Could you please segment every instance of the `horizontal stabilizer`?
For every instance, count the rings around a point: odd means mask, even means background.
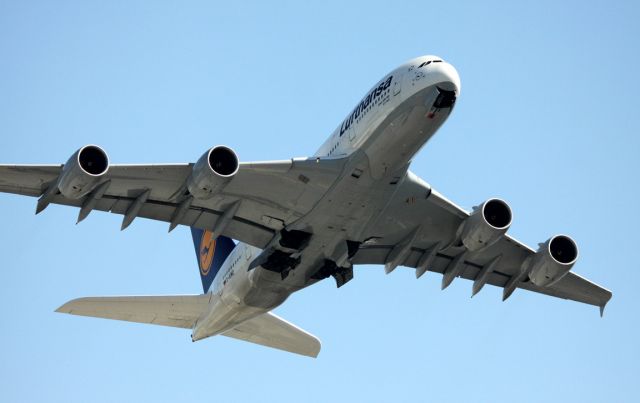
[[[232,329],[222,335],[274,348],[311,357],[317,357],[320,351],[321,346],[320,342],[317,338],[274,314],[269,312],[244,322]]]
[[[89,297],[72,300],[59,307],[55,312],[84,316],[160,325],[188,329],[192,329],[197,321],[209,308],[210,294],[201,295],[165,296],[130,296],[108,297]],[[311,357],[317,357],[320,350],[320,343],[317,338],[292,324],[271,313],[266,313],[247,321],[224,333],[225,336]]]
[[[135,296],[113,297],[89,297],[72,300],[59,307],[55,312],[66,313],[76,315],[152,324],[182,328],[191,329],[197,320],[207,309],[210,295],[202,295],[166,296]]]

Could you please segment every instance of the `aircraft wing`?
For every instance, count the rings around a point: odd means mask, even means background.
[[[450,244],[463,220],[469,217],[469,213],[445,198],[409,171],[406,179],[402,182],[393,199],[374,226],[367,231],[371,241],[363,243],[351,261],[355,264],[385,264],[388,272],[398,265],[416,268],[418,278],[426,270],[443,274],[443,288],[447,287],[446,274],[458,262],[455,276],[474,281],[473,294],[477,293],[485,283],[504,288],[503,299],[508,298],[515,289],[519,288],[560,298],[572,300],[600,307],[601,313],[612,296],[610,291],[572,272],[551,285],[543,287],[536,286],[522,272],[523,262],[536,252],[507,234],[496,243],[478,252],[469,252],[456,263],[456,258],[464,251],[464,247]]]
[[[233,212],[221,230],[222,234],[263,249],[278,230],[307,213],[325,193],[342,171],[344,161],[340,159],[301,158],[292,160],[241,163],[238,172],[228,184],[211,198],[203,200],[193,199],[185,203],[185,184],[192,171],[192,164],[112,165],[91,194],[78,199],[70,199],[57,192],[46,202],[82,208],[78,220],[83,220],[91,210],[101,210],[124,215],[123,229],[137,216],[171,223],[170,229],[179,224],[211,230],[221,221],[228,210]],[[62,170],[62,165],[0,165],[0,192],[11,193],[41,198],[38,209],[45,207],[42,200],[48,188],[55,183]]]

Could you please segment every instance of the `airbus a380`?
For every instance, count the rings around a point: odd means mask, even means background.
[[[122,230],[138,216],[168,222],[170,231],[180,224],[191,227],[204,293],[200,295],[164,296],[92,297],[72,300],[58,308],[58,312],[191,329],[193,342],[219,334],[315,358],[321,349],[319,339],[269,312],[297,291],[332,276],[339,287],[353,279],[354,264],[381,264],[388,274],[399,266],[413,267],[418,278],[428,271],[441,273],[443,290],[457,278],[472,280],[472,296],[488,284],[503,288],[503,301],[519,288],[600,307],[601,313],[612,296],[611,292],[570,271],[579,256],[576,243],[567,235],[554,235],[534,250],[507,234],[513,216],[507,202],[493,197],[467,213],[409,170],[411,159],[448,118],[460,93],[460,79],[454,66],[435,56],[424,56],[408,61],[383,77],[362,99],[312,157],[277,161],[240,163],[232,148],[217,145],[206,151],[194,164],[111,165],[104,150],[92,144],[78,149],[64,165],[0,165],[0,191],[38,197],[37,214],[53,203],[80,207],[78,223],[95,209],[123,215]]]

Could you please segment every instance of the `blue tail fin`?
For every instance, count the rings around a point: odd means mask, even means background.
[[[223,236],[219,236],[214,239],[212,231],[198,229],[192,227],[191,229],[194,245],[202,282],[204,293],[207,293],[213,281],[221,267],[235,246],[235,243],[229,238]]]

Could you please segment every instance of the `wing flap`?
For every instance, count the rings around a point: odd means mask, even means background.
[[[225,336],[289,352],[316,358],[321,348],[320,342],[317,338],[274,314],[269,312],[256,317],[247,321],[222,334]]]
[[[191,329],[197,320],[207,309],[210,296],[204,295],[164,296],[133,296],[111,297],[88,297],[71,300],[58,308],[55,312],[84,316],[158,325]]]

